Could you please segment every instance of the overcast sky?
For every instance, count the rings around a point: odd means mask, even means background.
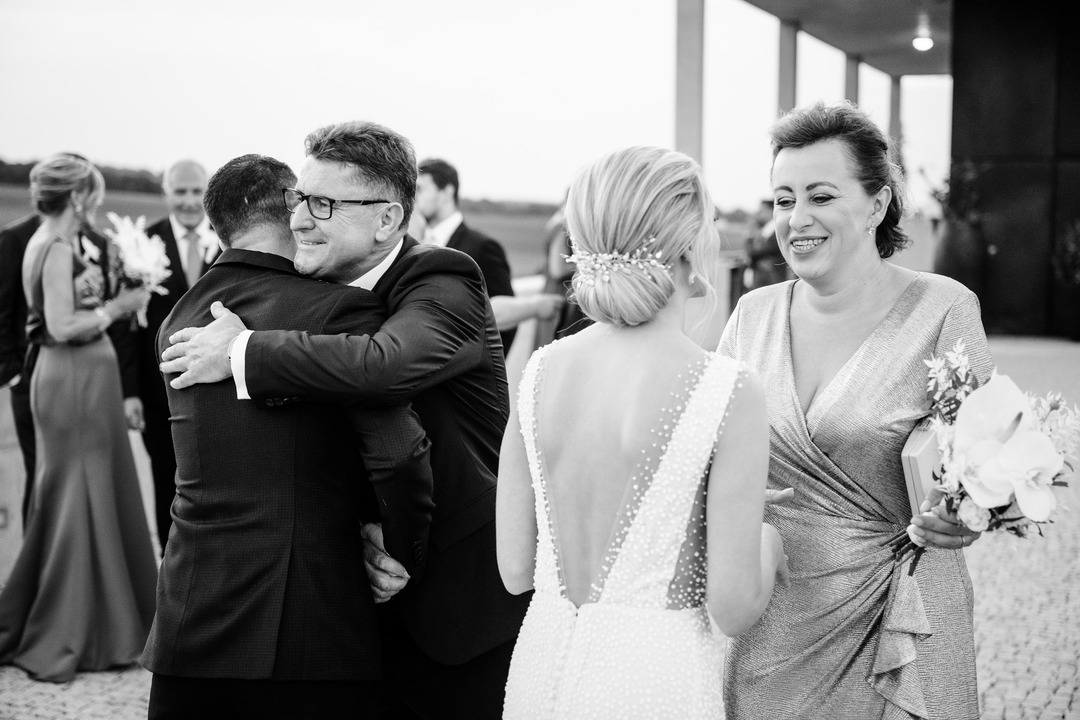
[[[322,0],[306,3],[271,0],[190,0],[157,4],[139,0],[0,0],[0,158],[10,162],[37,159],[60,149],[81,152],[97,163],[160,171],[177,158],[194,157],[212,168],[248,151],[273,155],[298,168],[302,162],[304,134],[322,124],[347,119],[370,119],[387,125],[412,139],[419,157],[440,156],[459,167],[465,197],[557,201],[579,167],[610,148],[634,144],[674,145],[675,0],[429,0]],[[741,0],[709,0],[706,5],[705,171],[717,202],[725,209],[751,208],[770,194],[767,128],[776,117],[778,21]],[[902,117],[912,197],[916,206],[929,206],[917,168],[942,178],[948,167],[951,84],[947,77],[904,79]],[[798,103],[843,98],[843,54],[800,33]],[[860,102],[885,127],[889,116],[889,81],[882,73],[863,67]]]

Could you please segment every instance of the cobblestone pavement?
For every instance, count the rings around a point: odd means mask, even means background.
[[[58,684],[32,681],[20,668],[6,666],[0,669],[0,720],[146,720],[151,674],[139,667],[116,671],[79,674],[73,682]]]
[[[975,627],[982,720],[1080,720],[1080,478],[1057,495],[1064,508],[1056,523],[1044,527],[1045,536],[1022,540],[1009,535],[986,535],[966,552],[976,596]],[[142,669],[82,674],[66,685],[32,682],[20,668],[0,667],[0,720],[140,720],[146,717],[150,675]],[[1039,394],[1056,389],[1072,401],[1080,404],[1080,344],[1049,340],[994,338],[990,343],[1000,371],[1010,375],[1022,389]]]

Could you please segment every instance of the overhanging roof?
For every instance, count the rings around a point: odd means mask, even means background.
[[[801,30],[891,76],[951,74],[951,32],[952,0],[744,0],[750,4],[775,16],[784,21],[796,23]],[[921,52],[914,49],[911,42],[916,32],[920,11],[928,15],[930,33],[935,45],[929,51]]]

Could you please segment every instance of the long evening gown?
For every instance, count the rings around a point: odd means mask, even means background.
[[[13,663],[25,669],[34,679],[61,682],[70,681],[78,670],[101,670],[138,661],[154,615],[156,564],[127,431],[116,355],[109,339],[101,334],[83,344],[61,343],[52,338],[45,324],[42,273],[45,255],[59,238],[43,245],[36,256],[28,256],[24,264],[29,311],[28,335],[41,346],[32,377],[31,400],[37,436],[37,470],[29,517],[20,555],[0,595],[0,663]],[[73,271],[76,307],[86,309],[100,304],[101,270],[75,254]]]
[[[619,517],[611,531],[606,559],[587,602],[578,607],[568,598],[562,567],[558,518],[551,504],[536,420],[544,358],[551,344],[533,354],[523,374],[518,404],[536,504],[538,535],[533,597],[517,641],[509,673],[504,718],[651,718],[723,718],[722,691],[723,635],[713,630],[704,604],[706,576],[703,509],[707,470],[728,402],[741,371],[738,363],[714,353],[686,376],[686,389],[658,419],[653,447],[645,451],[634,477],[628,478]]]
[[[971,584],[962,551],[930,550],[923,555],[912,578],[907,564],[897,565],[884,541],[908,525],[911,513],[901,462],[901,449],[917,421],[928,414],[926,358],[952,350],[958,338],[964,340],[973,372],[982,381],[989,376],[992,366],[976,297],[956,281],[926,273],[917,275],[881,323],[803,413],[795,388],[788,323],[795,280],[757,290],[742,298],[726,328],[719,350],[750,365],[764,380],[770,423],[770,489],[793,487],[797,491],[792,505],[766,506],[766,519],[782,533],[793,581],[788,589],[778,586],[760,622],[731,643],[725,671],[725,699],[729,718],[909,719],[961,720],[978,718]]]

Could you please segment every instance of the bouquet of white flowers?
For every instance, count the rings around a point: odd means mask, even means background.
[[[1032,527],[1042,534],[1038,524],[1048,522],[1057,504],[1052,486],[1065,486],[1080,439],[1080,412],[1054,393],[1040,399],[1023,393],[1009,377],[995,373],[982,387],[971,374],[963,343],[959,341],[953,351],[925,362],[929,368],[928,394],[932,403],[930,430],[935,438],[939,459],[926,465],[909,461],[925,442],[914,433],[903,450],[909,490],[930,485],[941,493],[945,509],[970,529],[979,532],[1003,529],[1023,538]],[[909,573],[913,571],[923,549],[913,545],[905,530],[889,540],[898,561],[902,561],[910,550],[915,553]],[[932,477],[912,477],[930,470]]]
[[[170,265],[164,242],[157,236],[148,237],[145,232],[146,218],[141,216],[134,220],[109,212],[106,217],[113,224],[113,229],[106,229],[105,232],[118,250],[118,279],[121,287],[144,287],[157,294],[164,295],[169,292],[161,285],[171,274]],[[138,322],[141,327],[147,327],[146,313],[144,308],[137,315]]]

